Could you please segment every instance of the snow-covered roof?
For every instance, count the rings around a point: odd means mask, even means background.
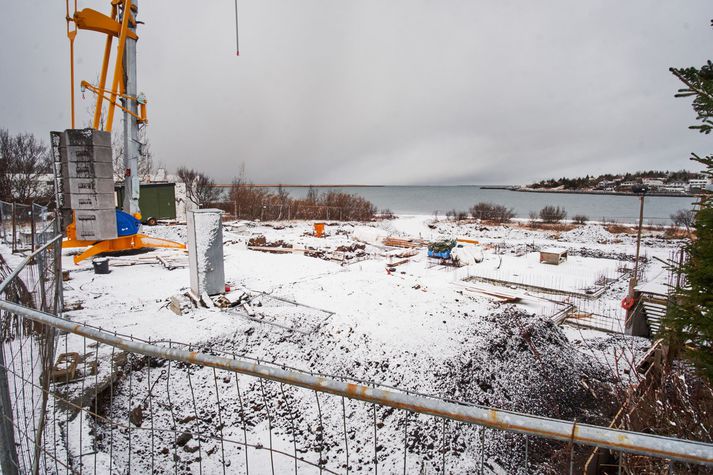
[[[545,253],[558,254],[562,254],[567,253],[568,249],[564,248],[553,247],[549,247],[547,248],[543,248],[539,251]]]

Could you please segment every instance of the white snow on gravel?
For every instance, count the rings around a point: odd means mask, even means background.
[[[188,268],[169,270],[151,258],[156,255],[185,258],[185,251],[157,250],[112,259],[110,275],[94,275],[89,261],[75,267],[69,254],[64,254],[64,268],[70,270],[71,280],[65,283],[65,299],[82,302],[83,309],[67,312],[65,317],[144,339],[178,342],[217,352],[226,351],[321,373],[373,380],[408,390],[459,398],[465,401],[558,416],[591,418],[603,422],[607,415],[597,412],[581,382],[603,387],[628,380],[622,361],[633,361],[645,351],[648,341],[594,330],[555,325],[548,320],[568,302],[620,322],[624,315],[618,303],[626,291],[626,280],[612,282],[602,297],[594,301],[502,288],[523,298],[519,304],[505,305],[456,285],[471,276],[487,276],[568,290],[583,290],[604,275],[615,280],[624,261],[634,255],[634,237],[612,234],[594,223],[565,232],[538,231],[519,226],[488,226],[471,223],[436,222],[427,216],[404,216],[391,221],[369,224],[327,223],[325,239],[313,237],[311,223],[253,223],[224,227],[225,276],[230,285],[304,304],[312,309],[276,303],[265,297],[256,309],[267,324],[248,319],[242,310],[198,309],[180,317],[167,308],[168,298],[189,289]],[[374,243],[383,234],[429,240],[463,238],[478,240],[485,256],[484,262],[463,268],[441,267],[428,259],[424,249],[388,273],[384,248]],[[368,237],[362,259],[344,263],[291,253],[273,254],[246,249],[249,237],[263,236],[268,243],[280,241],[300,249],[336,250],[339,246],[354,246],[356,236]],[[322,409],[331,432],[323,438],[333,445],[329,464],[344,458],[340,450],[341,400],[325,396]],[[645,237],[642,255],[649,257],[644,279],[662,279],[662,266],[649,258],[656,256],[664,258],[679,244],[651,235]],[[384,467],[401,467],[400,423],[385,411],[379,417],[391,417],[382,435]],[[349,402],[350,422],[356,430],[353,450],[371,444],[370,414],[361,403]],[[224,429],[242,441],[242,432],[233,380],[222,389],[221,397],[233,412]],[[455,471],[472,471],[475,442],[465,432],[466,447],[449,455]],[[570,248],[570,259],[559,267],[539,264],[537,249],[544,247]],[[316,413],[313,394],[291,390],[288,396],[301,415]],[[185,241],[185,226],[144,227],[148,235]],[[249,436],[266,444],[266,418],[255,416]],[[291,441],[284,416],[274,443],[291,452]],[[204,391],[213,391],[212,371],[199,369],[194,377]],[[186,417],[191,399],[179,390],[173,395],[173,405]],[[371,471],[369,451],[350,457],[351,466]],[[259,385],[247,378],[243,396],[259,405]],[[226,457],[238,468],[244,463],[242,452],[232,447]],[[202,448],[204,466],[218,470],[217,454],[207,455]],[[185,384],[186,370],[175,370],[174,384]],[[127,378],[145,378],[146,369],[136,368]],[[160,455],[167,471],[173,470],[171,455]],[[265,469],[264,453],[256,452],[253,461]],[[195,462],[182,451],[181,462],[189,469]],[[301,437],[316,444],[314,431],[306,430]],[[492,465],[507,466],[507,461],[493,456]],[[209,411],[216,403],[208,399],[199,402]],[[279,397],[279,387],[271,385],[265,389]],[[164,406],[159,415],[170,422],[170,414]],[[69,337],[67,346],[80,345],[80,340]],[[285,470],[290,470],[291,461],[277,463]],[[182,425],[187,430],[195,427],[193,422]],[[304,457],[314,461],[314,451]],[[287,331],[286,326],[306,332]],[[118,401],[127,396],[119,390]]]

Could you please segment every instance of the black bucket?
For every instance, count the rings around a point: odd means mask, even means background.
[[[94,269],[95,274],[109,274],[109,259],[105,258],[101,258],[97,259],[94,259],[92,262]]]

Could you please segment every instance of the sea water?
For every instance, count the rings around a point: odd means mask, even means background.
[[[604,220],[631,223],[637,222],[639,214],[639,200],[638,196],[620,195],[572,193],[550,193],[522,192],[503,189],[489,189],[476,185],[458,186],[351,186],[327,188],[321,187],[315,189],[320,193],[331,190],[358,195],[370,201],[380,210],[387,209],[396,214],[435,215],[444,216],[449,210],[466,211],[477,202],[490,202],[512,208],[518,218],[527,218],[531,212],[536,212],[548,205],[564,207],[569,218],[578,215],[583,215],[594,221]],[[644,224],[670,224],[670,215],[682,209],[691,209],[697,198],[691,197],[676,197],[646,196],[644,210]],[[309,188],[287,186],[283,188],[294,198],[304,198]]]

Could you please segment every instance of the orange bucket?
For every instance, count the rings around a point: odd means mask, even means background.
[[[324,228],[325,224],[323,223],[314,223],[314,233],[316,237],[323,237],[324,233]]]

